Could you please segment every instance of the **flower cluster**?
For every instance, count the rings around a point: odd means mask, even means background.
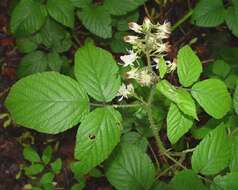
[[[138,35],[129,35],[124,38],[125,42],[132,44],[132,50],[129,50],[127,55],[120,56],[120,58],[124,67],[130,67],[130,70],[126,74],[126,78],[135,80],[142,86],[148,86],[148,87],[152,85],[156,82],[158,78],[153,70],[155,69],[159,69],[159,62],[160,58],[165,56],[170,50],[171,46],[166,40],[170,37],[171,31],[171,26],[169,22],[165,22],[162,24],[156,23],[158,24],[154,24],[147,18],[145,18],[142,25],[132,22],[128,24],[129,28],[134,31]],[[123,97],[127,98],[134,93],[134,89],[132,84],[127,85],[123,84],[122,85],[118,93],[118,96],[121,96],[120,101]],[[144,53],[147,57],[147,62],[149,56],[149,61],[148,66],[140,67],[135,65],[138,61],[138,60]],[[167,68],[167,72],[173,72],[176,68],[176,62],[174,61],[171,63],[170,61],[166,61]],[[155,63],[156,65],[151,64]]]

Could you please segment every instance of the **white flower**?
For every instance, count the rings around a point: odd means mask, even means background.
[[[163,24],[158,26],[157,29],[159,32],[159,33],[170,34],[171,32],[171,26],[170,22],[164,22]]]
[[[148,70],[142,70],[140,73],[139,83],[143,86],[150,86],[153,82],[153,78],[152,74],[149,73]]]
[[[137,33],[142,33],[141,29],[142,31],[142,26],[134,22],[130,22],[129,24],[128,22],[128,27],[132,30]]]
[[[118,91],[117,96],[120,96],[119,101],[120,101],[124,98],[129,98],[127,97],[134,93],[134,88],[132,84],[125,85],[124,83],[123,83]]]
[[[133,66],[133,64],[136,60],[138,57],[136,53],[131,50],[127,51],[130,53],[128,55],[120,56],[120,58],[124,63],[124,65],[122,66],[126,67],[130,65],[131,66]]]
[[[175,71],[177,67],[177,61],[175,58],[171,64],[171,61],[166,61],[168,70],[166,71],[169,73]]]
[[[143,25],[143,29],[145,29],[145,31],[149,31],[153,25],[148,17],[145,17],[143,23],[142,27]]]
[[[132,68],[131,70],[126,73],[127,74],[127,78],[130,79],[138,79],[139,75],[138,68]]]

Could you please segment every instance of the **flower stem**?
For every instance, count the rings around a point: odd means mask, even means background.
[[[172,26],[172,33],[174,31],[182,24],[188,19],[192,16],[193,12],[193,9],[192,9],[188,12],[180,19]]]

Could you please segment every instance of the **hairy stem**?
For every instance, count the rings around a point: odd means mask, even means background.
[[[159,130],[155,122],[154,122],[152,106],[153,101],[155,93],[156,93],[156,89],[155,86],[154,86],[151,91],[148,99],[147,106],[147,110],[148,118],[150,125],[151,128],[157,144],[161,152],[162,155],[166,150],[160,138],[159,134]]]

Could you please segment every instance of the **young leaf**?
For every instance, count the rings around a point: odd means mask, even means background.
[[[59,158],[57,159],[53,162],[51,163],[51,167],[54,173],[57,174],[61,171],[62,165],[62,160]]]
[[[138,147],[134,145],[128,144],[121,144],[117,153],[109,163],[107,168],[106,171],[106,176],[110,183],[118,190],[126,190],[124,189],[133,190],[140,190],[138,189],[148,190],[152,185],[154,181],[155,171],[153,164],[147,154]]]
[[[105,0],[103,6],[113,15],[124,15],[136,9],[140,6],[144,4],[147,0],[136,0],[132,1],[124,0],[117,1],[119,0]]]
[[[63,60],[58,53],[54,52],[51,52],[47,54],[47,62],[48,66],[50,69],[50,70],[54,71],[58,71],[58,73],[61,69],[62,63],[63,65]]]
[[[89,31],[98,36],[106,39],[107,38],[111,38],[112,36],[111,15],[110,17],[110,15],[103,6],[90,6],[83,8],[82,11],[78,12],[78,16],[80,20],[81,20],[83,24]]]
[[[227,7],[229,8],[227,9],[225,17],[226,23],[228,27],[237,38],[238,36],[238,25],[237,27],[238,19],[238,6],[229,6],[231,7]]]
[[[45,167],[41,164],[32,164],[31,166],[27,167],[24,168],[25,174],[28,176],[33,176],[38,174],[42,172],[44,168]]]
[[[229,110],[230,112],[231,104],[232,100],[230,95],[225,84],[221,80],[215,79],[206,79],[208,80],[201,81],[196,83],[192,88],[192,95],[197,101],[200,105],[208,114],[217,119],[220,119],[226,115]]]
[[[75,156],[76,159],[80,160],[80,161],[76,169],[76,173],[86,174],[86,173],[106,159],[118,143],[120,141],[121,127],[121,116],[119,112],[109,107],[104,108],[98,108],[91,112],[82,122],[78,130],[76,139]]]
[[[167,72],[167,65],[163,57],[162,56],[159,60],[158,64],[159,70],[159,74],[160,78],[164,78],[164,77]]]
[[[225,78],[229,73],[231,69],[230,65],[225,62],[226,61],[220,60],[216,60],[218,61],[215,61],[213,65],[212,72],[217,75],[223,77],[221,78]]]
[[[182,113],[179,109],[175,104],[171,103],[167,117],[167,131],[168,137],[171,143],[174,144],[186,133],[187,133],[190,128],[192,127],[193,123],[193,119],[190,117]]]
[[[33,52],[24,56],[21,60],[20,65],[17,69],[17,74],[19,78],[21,78],[35,73],[42,72],[46,71],[47,69],[47,62],[46,55],[41,51],[37,51]]]
[[[231,159],[229,167],[231,172],[238,172],[238,135],[234,136],[232,138],[232,150]]]
[[[193,17],[192,19],[195,24],[199,26],[206,27],[214,27],[219,25],[223,23],[225,18],[225,10],[223,4],[223,0],[208,0],[210,1],[204,0],[200,0],[196,6],[194,10]]]
[[[237,82],[235,91],[233,97],[233,102],[234,108],[236,113],[238,114],[238,82]]]
[[[193,190],[208,190],[202,182],[202,180],[191,170],[185,170],[180,172],[171,180],[170,186],[171,184],[172,189],[177,190],[191,190],[191,186]]]
[[[177,71],[180,83],[184,86],[186,87],[190,86],[199,79],[200,75],[202,71],[202,65],[199,59],[192,49],[188,46],[185,46],[179,50],[178,54],[178,58]]]
[[[52,183],[54,178],[55,177],[53,173],[49,172],[47,173],[46,173],[41,177],[40,182],[41,185],[48,184]]]
[[[89,95],[98,101],[108,102],[112,100],[116,95],[120,86],[120,79],[118,75],[118,71],[119,69],[115,61],[110,53],[105,50],[98,48],[93,45],[88,43],[88,44],[78,50],[75,57],[75,75],[78,81],[86,90]]]
[[[35,43],[32,37],[24,37],[22,38],[17,38],[16,41],[16,45],[18,49],[21,53],[29,53],[37,49],[37,45],[38,46],[36,42]]]
[[[88,97],[85,92],[80,86],[77,82],[69,77],[59,74],[55,72],[47,72],[31,75],[24,78],[19,81],[12,87],[10,92],[5,103],[11,114],[16,123],[17,123],[28,128],[34,129],[40,132],[54,134],[62,132],[70,128],[79,123],[84,116],[88,113],[89,109]]]
[[[20,35],[25,34],[29,34],[33,33],[37,31],[41,28],[45,21],[46,20],[47,12],[45,7],[37,1],[33,0],[21,0],[12,13],[10,27],[11,25],[11,31]]]
[[[210,132],[201,142],[196,148],[192,156],[192,167],[195,172],[200,173],[204,175],[212,175],[216,174],[228,166],[231,156],[231,141],[228,137],[225,130],[226,125],[222,124],[215,129]]]
[[[220,175],[215,177],[214,180],[215,185],[223,190],[237,190],[238,188],[238,172],[231,172],[233,173],[229,173],[223,176]]]
[[[136,132],[127,132],[129,133],[125,133],[121,138],[121,141],[122,143],[133,144],[137,146],[142,149],[145,153],[147,151],[148,143],[147,139],[145,138],[146,137]]]
[[[36,35],[34,38],[34,39],[38,44],[42,44],[47,47],[47,48],[59,53],[67,51],[72,45],[71,36],[65,29],[64,27],[52,19],[48,18],[45,24],[42,28]]]
[[[30,147],[27,147],[23,149],[23,153],[24,159],[28,160],[29,161],[34,163],[35,162],[41,162],[40,156],[38,154],[34,149]]]
[[[157,88],[159,92],[160,92],[170,100],[175,103],[184,114],[191,116],[196,119],[197,119],[196,108],[195,103],[191,96],[186,90],[181,88],[177,88],[173,86],[166,80],[162,80],[157,84]]]
[[[70,0],[48,0],[47,3],[47,9],[51,17],[55,19],[58,22],[62,24],[71,28],[73,28],[74,24],[74,8]]]
[[[42,157],[42,160],[46,166],[50,161],[52,156],[52,148],[49,144],[49,146],[46,146],[48,147],[44,149]]]

